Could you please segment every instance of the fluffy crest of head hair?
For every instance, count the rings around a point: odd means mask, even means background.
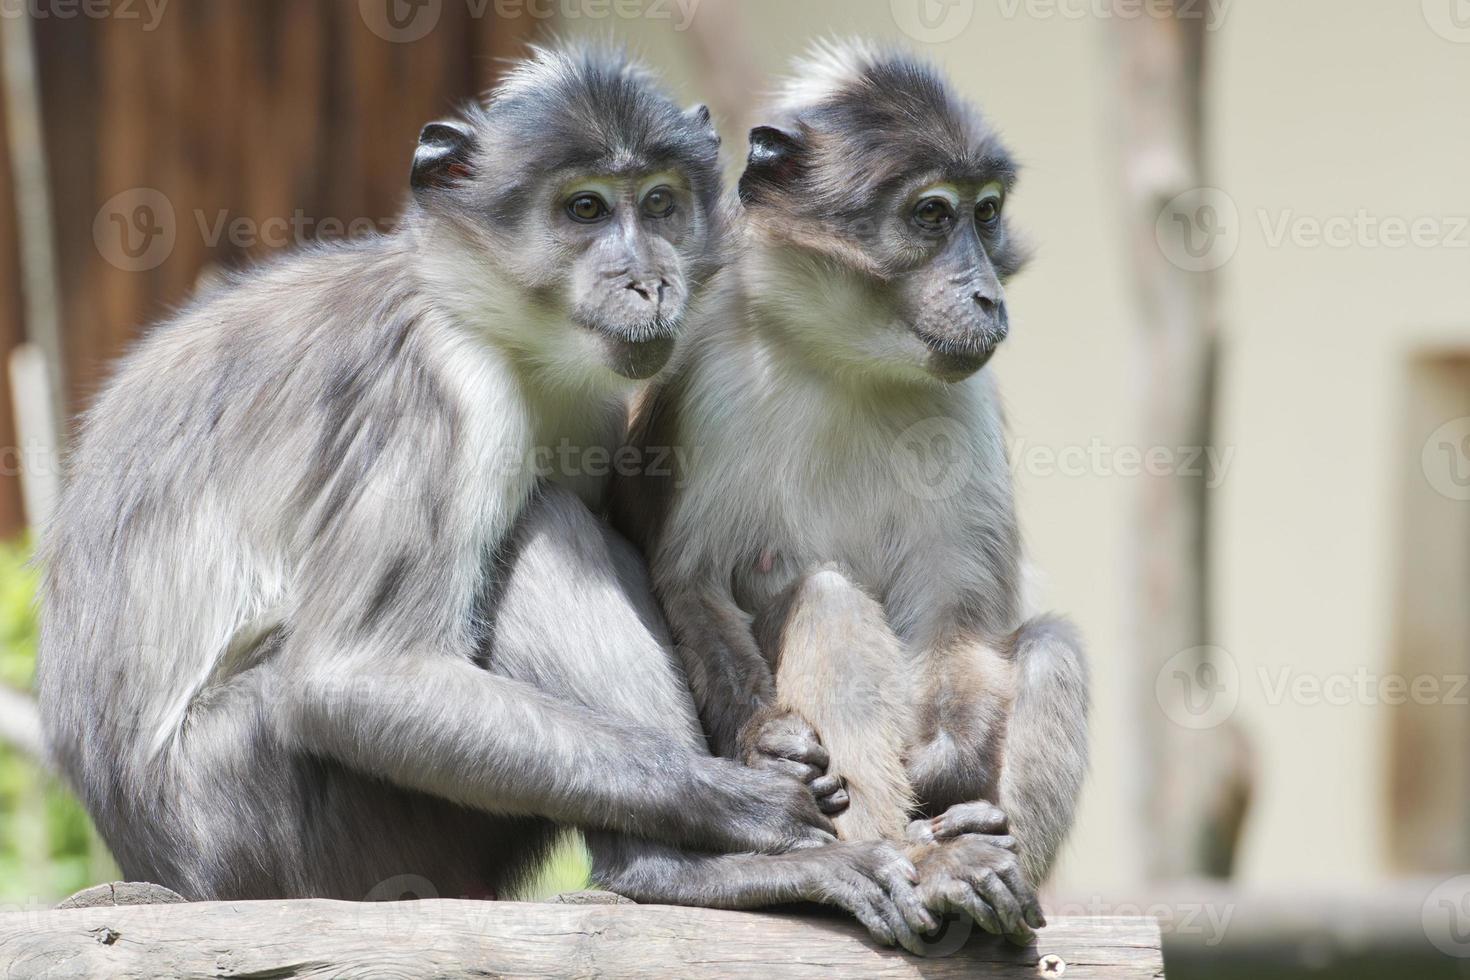
[[[487,97],[488,104],[492,106],[502,102],[543,91],[549,88],[568,85],[589,77],[621,80],[633,85],[655,85],[657,80],[653,72],[643,63],[634,59],[626,49],[610,41],[581,41],[577,42],[556,42],[552,45],[533,44],[527,57],[510,60],[510,67]]]
[[[772,107],[779,114],[794,114],[804,108],[819,104],[861,83],[864,76],[872,67],[887,57],[895,56],[898,52],[886,50],[869,41],[859,38],[826,38],[815,41],[803,55],[794,60],[790,73],[778,86]]]

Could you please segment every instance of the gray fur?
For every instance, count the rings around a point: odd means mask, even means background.
[[[799,70],[753,142],[751,163],[742,182],[744,250],[721,277],[674,370],[642,403],[633,436],[635,444],[684,446],[679,471],[620,484],[614,502],[619,524],[644,547],[715,751],[818,781],[825,755],[840,763],[860,824],[890,836],[910,817],[921,817],[911,835],[930,907],[967,911],[988,928],[1021,935],[1041,920],[1034,896],[1068,830],[1087,759],[1087,681],[1076,635],[1050,620],[1031,620],[1022,598],[1022,553],[995,381],[984,365],[1006,332],[1003,285],[1024,258],[1003,218],[982,222],[980,201],[1012,186],[1016,168],[996,135],[933,69],[902,55],[852,44],[821,47]],[[919,233],[915,203],[940,192],[956,203],[959,221],[942,234]],[[927,482],[922,449],[948,445],[948,469]],[[825,753],[792,737],[794,714],[814,725]],[[773,727],[795,752],[766,748]],[[881,698],[850,696],[875,684],[888,685]],[[837,579],[821,590],[806,589],[813,576]],[[853,635],[851,619],[882,624]],[[896,775],[887,760],[897,751],[906,764]],[[918,806],[883,814],[911,797]]]
[[[843,904],[889,940],[913,937],[900,911],[915,902],[902,855],[890,848],[834,846],[800,858],[761,854],[832,840],[808,789],[790,778],[708,756],[639,561],[594,519],[606,479],[581,467],[538,466],[558,444],[610,451],[620,437],[632,388],[627,350],[675,329],[722,252],[716,144],[706,112],[680,112],[615,52],[542,50],[464,122],[427,129],[414,169],[415,198],[393,235],[305,252],[248,273],[157,327],[130,352],[81,423],[64,498],[45,542],[39,693],[53,750],[129,878],[160,882],[193,899],[495,895],[515,886],[563,826],[589,831],[601,880],[647,899],[744,905],[808,897]],[[557,194],[585,179],[599,180],[620,208],[601,225],[573,227]],[[645,220],[622,211],[651,173],[676,184],[677,215]],[[666,284],[666,296],[624,296],[646,274]]]

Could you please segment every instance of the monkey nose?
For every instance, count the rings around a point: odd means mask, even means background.
[[[625,288],[637,294],[642,300],[661,306],[669,284],[662,278],[641,278],[639,279],[632,279],[625,283]]]
[[[1004,300],[982,290],[977,290],[972,293],[971,298],[985,316],[999,332],[1000,337],[1004,337],[1008,327],[1008,312]]]

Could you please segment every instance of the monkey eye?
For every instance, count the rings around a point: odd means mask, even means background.
[[[669,188],[660,186],[655,188],[648,193],[644,199],[643,206],[645,213],[651,217],[660,218],[668,217],[675,209],[675,197]]]
[[[981,200],[977,203],[975,213],[977,222],[984,227],[991,227],[998,221],[1001,211],[1002,200],[998,197],[988,197]]]
[[[567,211],[573,220],[583,223],[595,223],[610,214],[610,209],[600,196],[592,193],[582,193],[574,196],[567,203]]]
[[[917,203],[914,212],[914,220],[924,230],[936,232],[946,230],[954,220],[953,210],[948,200],[941,197],[927,197]]]

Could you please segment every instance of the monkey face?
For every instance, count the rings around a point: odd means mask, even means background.
[[[698,205],[684,177],[675,171],[620,178],[606,175],[575,175],[555,194],[549,222],[566,270],[556,289],[572,323],[591,334],[599,346],[606,366],[623,377],[642,380],[658,372],[669,359],[690,296],[682,246],[697,223],[694,212]]]
[[[445,294],[459,297],[457,313],[482,326],[494,341],[558,380],[578,387],[653,376],[669,359],[690,301],[721,264],[725,221],[720,202],[718,138],[703,105],[684,112],[657,91],[646,73],[614,51],[589,48],[538,52],[537,58],[520,66],[468,121],[426,127],[415,162],[414,185],[425,242],[438,242],[426,265]]]
[[[1004,284],[1027,257],[1007,226],[1005,206],[1017,169],[1000,141],[975,110],[957,99],[934,69],[901,56],[857,45],[823,49],[805,65],[776,112],[783,125],[758,127],[750,134],[750,158],[739,186],[754,244],[755,303],[764,307],[765,318],[829,364],[858,373],[895,376],[923,382],[964,380],[983,368],[1010,331]],[[800,314],[784,316],[777,303]]]
[[[927,348],[923,364],[929,373],[941,381],[964,380],[984,366],[1010,331],[1003,283],[990,253],[1003,244],[1002,210],[1006,188],[1002,182],[977,175],[967,180],[925,185],[901,200],[893,235],[906,239],[917,260],[892,275],[893,289],[899,320]]]

